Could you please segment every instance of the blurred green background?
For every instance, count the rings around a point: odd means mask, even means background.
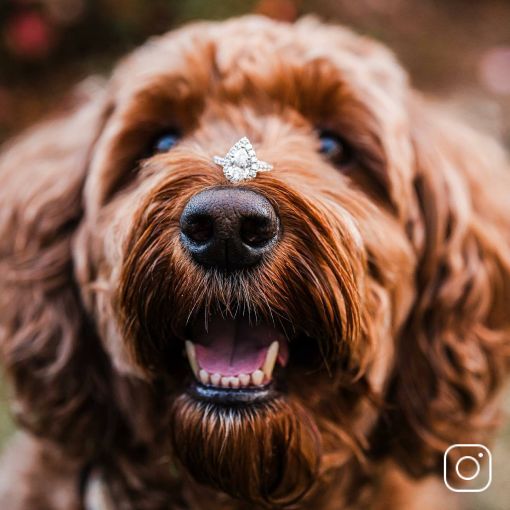
[[[91,74],[107,73],[115,59],[147,38],[187,21],[201,18],[218,19],[249,12],[254,12],[282,20],[293,20],[304,14],[314,14],[327,21],[343,23],[387,43],[396,53],[410,73],[413,85],[445,101],[445,107],[453,110],[476,126],[499,137],[510,147],[510,0],[221,0],[0,0],[0,143],[51,110],[74,83]],[[509,510],[510,503],[510,427],[506,426],[492,449],[494,465],[492,486],[484,493],[466,496],[465,501],[468,510]],[[7,409],[8,398],[4,387],[0,394],[0,448],[14,430]]]

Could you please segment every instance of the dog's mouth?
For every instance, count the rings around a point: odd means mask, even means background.
[[[216,399],[223,397],[230,401],[238,396],[241,400],[245,398],[248,390],[253,393],[264,392],[271,385],[276,367],[285,367],[288,360],[288,347],[287,340],[283,332],[267,322],[254,323],[245,317],[230,319],[215,315],[205,323],[190,329],[190,339],[186,341],[186,354],[192,371],[197,382],[198,391],[203,397],[214,395]]]

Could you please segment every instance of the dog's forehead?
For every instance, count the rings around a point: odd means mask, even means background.
[[[232,93],[244,93],[256,83],[256,88],[272,92],[286,82],[290,86],[304,88],[308,79],[311,94],[316,94],[341,79],[360,89],[376,88],[391,97],[400,97],[407,84],[406,75],[388,50],[372,40],[362,37],[343,27],[325,25],[312,18],[305,18],[293,24],[278,22],[259,16],[247,16],[222,22],[204,22],[192,24],[150,40],[121,63],[114,75],[117,92],[127,97],[160,83],[166,78],[176,91],[183,83],[189,93],[203,94],[206,90],[208,95],[218,91]]]

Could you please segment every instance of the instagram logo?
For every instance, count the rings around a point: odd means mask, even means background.
[[[492,479],[492,457],[488,448],[480,444],[456,444],[449,447],[444,454],[444,482],[448,489],[455,492],[483,492],[490,486]],[[482,471],[482,464],[488,468]]]

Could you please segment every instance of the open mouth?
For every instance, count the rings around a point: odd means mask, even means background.
[[[205,324],[192,328],[191,338],[185,342],[187,357],[194,376],[200,385],[207,388],[227,390],[227,393],[239,392],[240,395],[248,390],[259,390],[271,385],[276,366],[285,367],[288,360],[288,347],[287,340],[283,332],[267,322],[252,323],[246,318],[227,319],[219,316],[214,316]]]

